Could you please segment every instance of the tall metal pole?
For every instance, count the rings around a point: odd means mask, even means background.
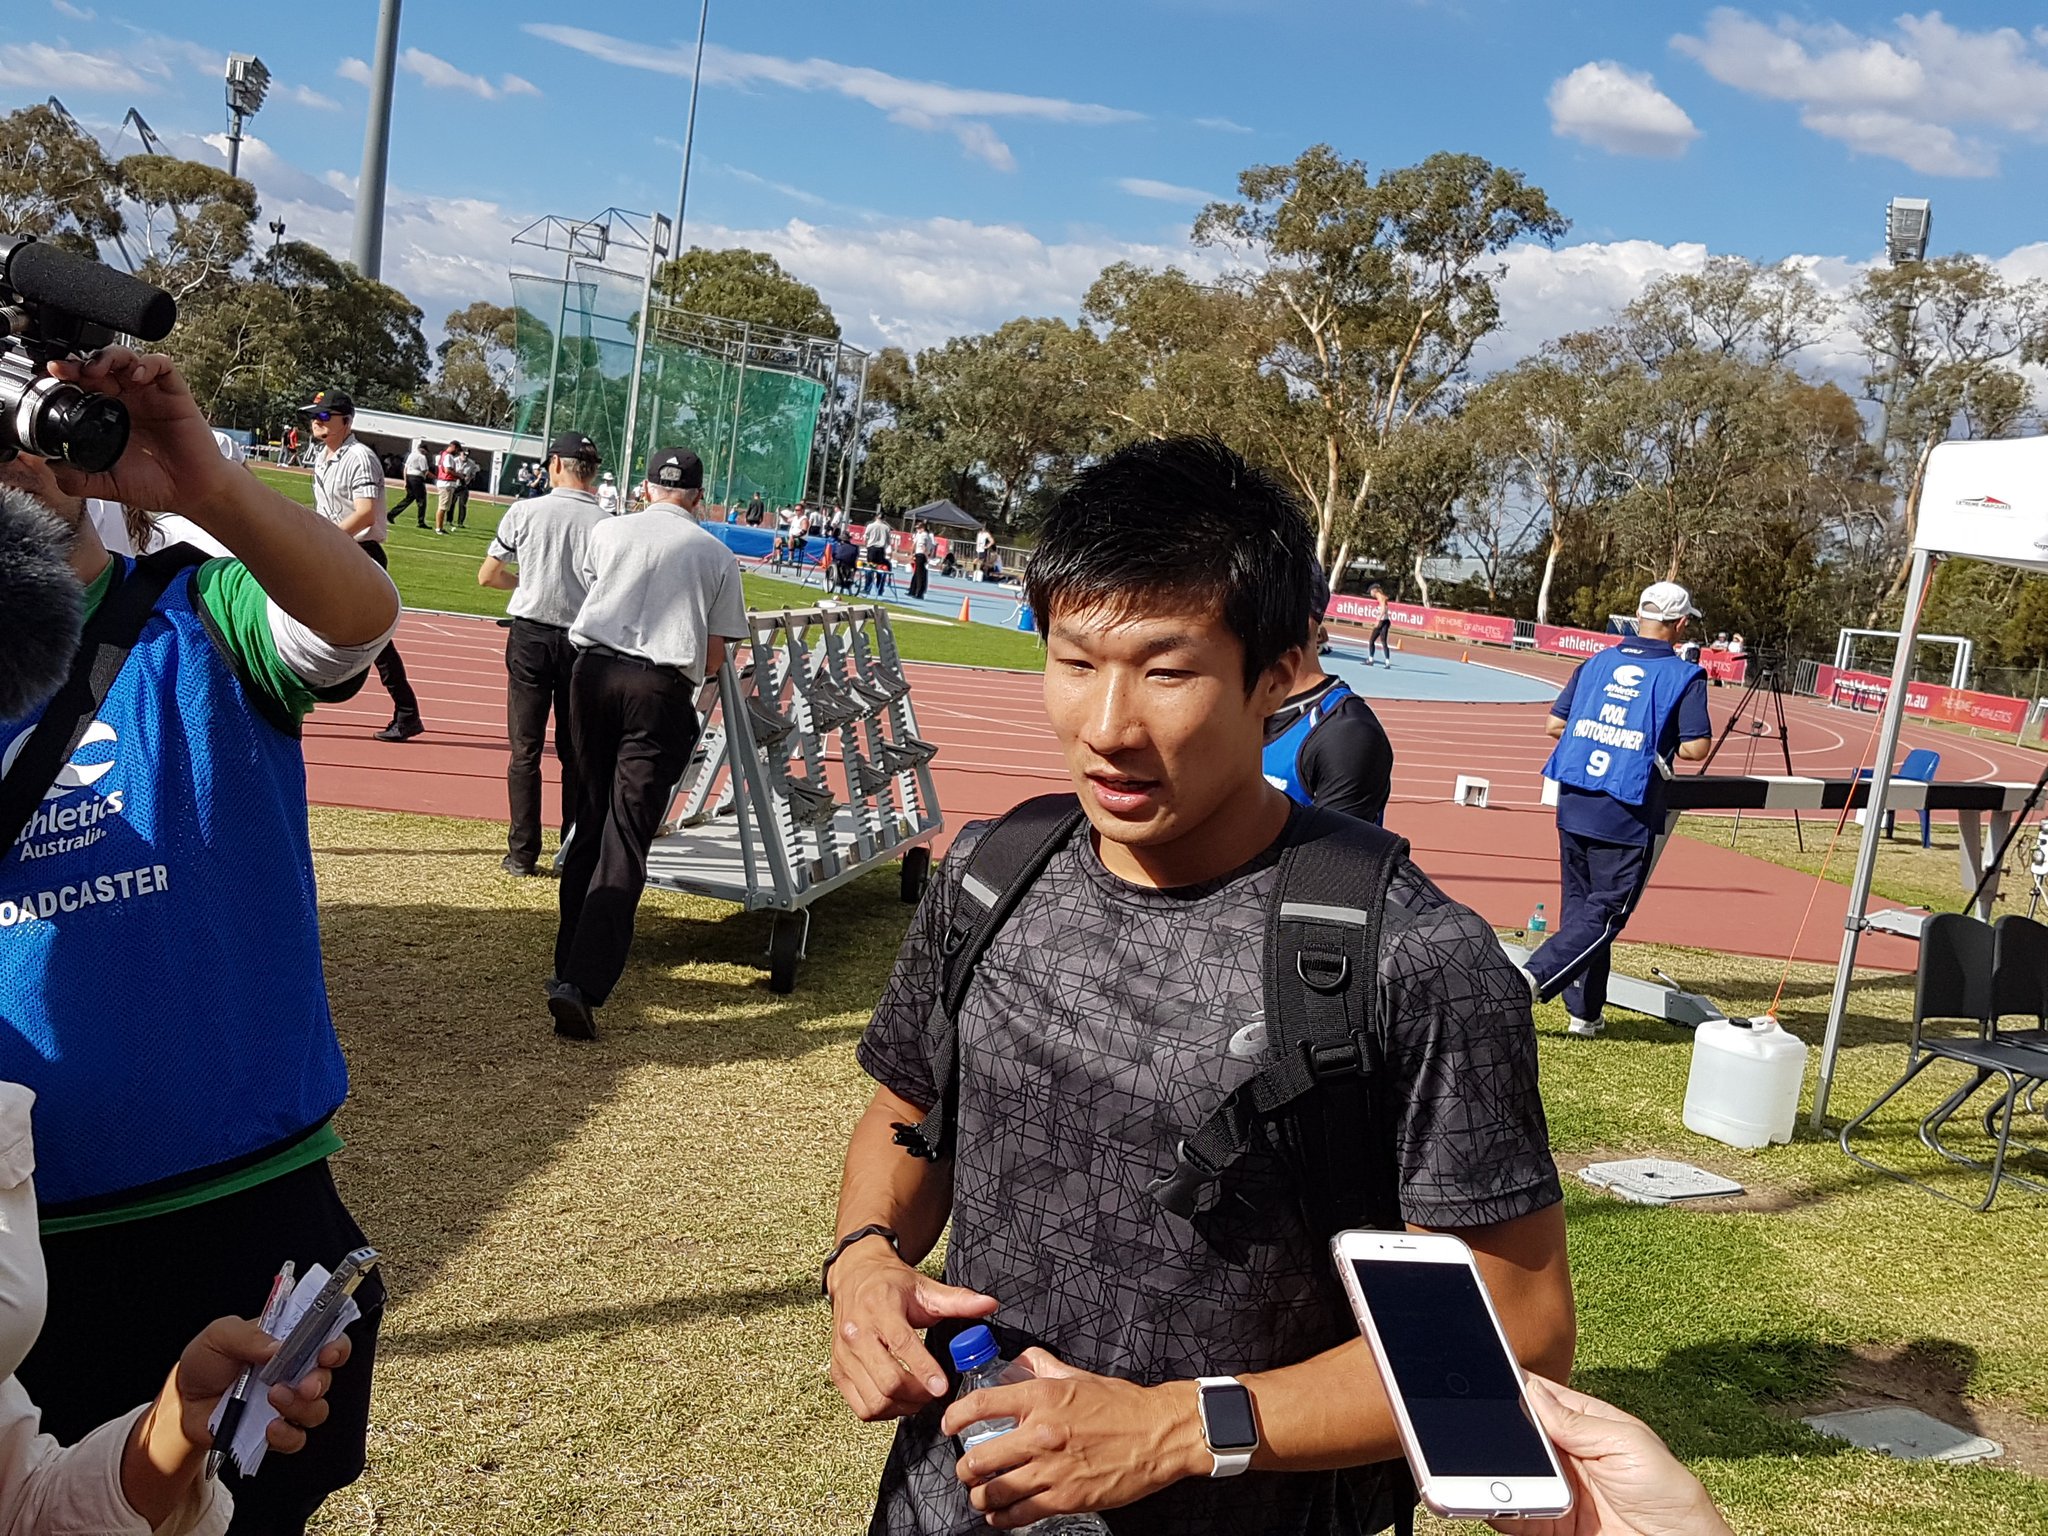
[[[638,416],[647,339],[651,323],[652,292],[657,265],[665,247],[665,218],[657,212],[648,215],[647,256],[640,307],[635,330],[635,342],[622,448],[623,461],[619,468],[621,494],[625,493],[631,484],[632,461],[636,445]]]
[[[567,304],[575,257],[575,231],[582,226],[572,226],[568,241],[569,250],[565,257],[558,321],[554,334],[547,393],[542,424],[541,439],[545,456],[553,440],[553,425],[563,346],[563,333],[566,327]]]
[[[821,505],[826,500],[830,484],[830,453],[832,445],[832,434],[828,430],[820,455],[818,486],[818,500]],[[831,374],[826,397],[835,412],[840,402],[839,397],[840,362],[843,355],[843,348],[835,343],[832,358]],[[806,467],[806,489],[808,490],[808,461]]]
[[[838,505],[850,514],[852,507],[852,490],[855,461],[862,444],[860,428],[870,358],[863,354],[849,433],[842,456],[842,487]]]
[[[742,322],[742,333],[732,423],[732,435],[728,450],[728,461],[723,498],[727,506],[731,505],[733,481],[736,471],[748,353],[750,349],[750,322]]]
[[[232,179],[238,176],[239,156],[243,139],[242,129],[244,120],[241,112],[231,110],[230,130],[227,137],[228,149],[228,174]]]
[[[1865,822],[1846,912],[1843,946],[1831,997],[1809,1125],[1816,1132],[1824,1130],[1826,1110],[1881,834],[1884,805],[1902,725],[1905,690],[1911,677],[1913,657],[1928,581],[1931,555],[1922,548],[1912,552],[1907,595],[1891,680],[1877,742],[1865,812]]]
[[[370,96],[350,258],[359,273],[370,279],[380,278],[385,210],[390,121],[401,5],[402,0],[381,0],[375,55],[371,62]]]
[[[696,113],[708,17],[708,0],[702,0],[686,123],[681,179],[674,225],[676,234],[675,249],[679,256],[683,249],[681,234],[684,227]]]

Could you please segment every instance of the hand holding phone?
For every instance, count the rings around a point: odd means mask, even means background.
[[[1557,1517],[1572,1508],[1571,1487],[1529,1400],[1527,1389],[1470,1248],[1455,1236],[1347,1230],[1331,1242],[1339,1273],[1386,1389],[1403,1447],[1424,1504],[1435,1513],[1449,1518]]]

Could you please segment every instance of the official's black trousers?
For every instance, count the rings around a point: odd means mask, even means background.
[[[913,567],[909,585],[908,595],[913,599],[925,597],[928,588],[929,580],[928,557],[921,553],[913,555],[912,563]]]
[[[456,486],[452,501],[452,510],[457,526],[466,526],[466,515],[470,489],[468,483],[460,483]]]
[[[510,623],[506,645],[509,754],[507,771],[509,814],[508,851],[512,858],[530,867],[537,862],[541,850],[542,792],[541,760],[551,709],[554,717],[555,753],[561,768],[562,792],[561,826],[565,843],[575,816],[578,793],[571,737],[570,685],[576,654],[565,629],[515,617]]]
[[[314,1262],[331,1269],[365,1237],[342,1202],[324,1160],[239,1193],[168,1214],[42,1238],[49,1280],[47,1320],[18,1376],[42,1411],[42,1429],[66,1444],[155,1397],[188,1342],[216,1317],[258,1315],[280,1263],[290,1258],[302,1276]],[[349,1329],[354,1351],[329,1390],[330,1417],[296,1456],[268,1455],[258,1476],[245,1482],[223,1467],[236,1506],[229,1536],[298,1536],[328,1493],[352,1483],[363,1471],[376,1345],[385,1299],[383,1279],[374,1272],[355,1293],[363,1317]]]
[[[580,791],[573,837],[563,866],[559,894],[560,917],[555,953],[555,976],[576,986],[593,1007],[603,1004],[621,976],[632,941],[634,916],[644,888],[648,851],[676,785],[687,765],[697,737],[696,688],[684,674],[598,651],[586,651],[575,662],[571,686],[571,731]]]
[[[396,522],[409,507],[416,507],[417,526],[424,527],[427,508],[428,507],[425,476],[407,475],[404,480],[405,498],[392,508],[389,515]]]
[[[1561,906],[1556,932],[1529,958],[1528,969],[1539,983],[1539,995],[1546,1000],[1562,992],[1570,1016],[1590,1021],[1600,1021],[1607,995],[1612,948],[1646,888],[1651,866],[1651,847],[1643,844],[1618,844],[1587,838],[1559,829]]]
[[[409,682],[402,658],[394,642],[388,642],[375,658],[375,666],[380,682],[392,699],[394,709],[393,724],[421,724],[421,720],[417,698]],[[388,568],[388,560],[382,542],[362,541],[361,547],[382,567]]]

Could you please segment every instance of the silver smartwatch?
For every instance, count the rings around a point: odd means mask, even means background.
[[[1206,1377],[1197,1379],[1199,1407],[1205,1441],[1212,1458],[1211,1478],[1235,1477],[1247,1470],[1260,1443],[1251,1392],[1234,1377]]]

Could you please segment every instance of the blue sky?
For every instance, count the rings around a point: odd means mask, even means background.
[[[1203,196],[1229,193],[1242,166],[1286,159],[1319,140],[1381,168],[1456,148],[1520,168],[1574,221],[1564,257],[1518,256],[1507,287],[1510,353],[1600,316],[1653,273],[1697,263],[1707,251],[1816,258],[1824,281],[1844,282],[1879,249],[1884,201],[1894,194],[1933,198],[1937,249],[1981,250],[2020,274],[2048,273],[2039,212],[2048,189],[2048,20],[2036,5],[1968,3],[1925,12],[1834,3],[1781,11],[1668,1],[1566,5],[1519,0],[1035,0],[1029,4],[714,2],[689,216],[692,239],[766,247],[827,295],[854,341],[922,344],[1019,313],[1071,313],[1091,277],[1108,260],[1214,262],[1187,249],[1187,230]],[[567,11],[520,0],[411,0],[402,26],[386,273],[423,305],[430,323],[470,298],[506,299],[511,233],[541,213],[586,214],[608,204],[673,211],[696,7],[687,0],[593,0]],[[272,218],[346,253],[376,13],[374,0],[292,9],[253,0],[14,0],[0,56],[0,107],[59,95],[77,116],[108,134],[132,105],[181,153],[219,155],[221,58],[231,49],[259,53],[279,80],[243,158]]]

